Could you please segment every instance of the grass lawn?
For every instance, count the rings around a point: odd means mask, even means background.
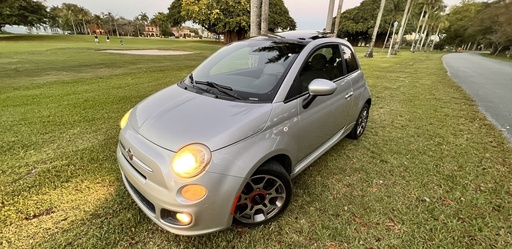
[[[125,38],[123,47],[115,37],[110,44],[95,44],[91,36],[0,36],[0,247],[17,248],[82,248],[151,247],[174,248],[503,248],[512,246],[512,148],[501,133],[484,116],[464,91],[448,77],[441,61],[441,53],[410,53],[405,51],[388,59],[378,48],[373,59],[362,58],[365,48],[357,50],[374,98],[368,129],[359,141],[343,140],[294,180],[294,196],[289,208],[279,220],[266,226],[253,229],[231,228],[220,232],[194,237],[178,236],[162,230],[145,216],[125,190],[115,158],[119,120],[126,111],[149,95],[184,78],[195,66],[221,46],[216,42],[181,40]],[[96,49],[172,49],[192,51],[191,55],[151,56],[99,53]]]

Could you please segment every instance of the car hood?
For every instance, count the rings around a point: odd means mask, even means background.
[[[236,102],[218,99],[190,92],[181,88],[177,85],[173,85],[145,99],[134,108],[130,116],[130,125],[145,138],[159,146],[175,152],[185,145],[192,143],[202,143],[206,145],[213,151],[237,142],[262,130],[265,126],[272,110],[271,104],[261,104]]]

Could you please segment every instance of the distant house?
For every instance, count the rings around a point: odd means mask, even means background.
[[[171,28],[171,31],[175,36],[180,37],[187,37],[185,38],[193,37],[194,35],[194,34],[190,32],[189,27],[185,26],[184,26],[180,28],[173,27],[175,28]]]
[[[149,37],[160,37],[160,32],[159,28],[148,24],[149,25],[145,25],[144,34],[144,36]]]

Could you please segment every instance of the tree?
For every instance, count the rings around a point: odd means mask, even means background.
[[[491,42],[493,46],[493,50],[490,52],[496,55],[504,48],[512,45],[512,2],[496,2],[489,5],[482,11],[478,15],[471,23],[471,25],[467,32],[467,36],[478,37],[481,39],[485,39]]]
[[[339,28],[340,18],[342,12],[343,0],[340,0],[338,5],[338,9],[336,15],[335,23],[335,27],[333,32],[336,34]]]
[[[57,6],[53,6],[49,8],[48,19],[48,25],[52,28],[61,28],[62,30],[62,25],[61,14],[62,10]]]
[[[284,4],[283,0],[270,0],[269,5],[273,7],[269,9],[269,17],[268,26],[269,32],[273,32],[279,30],[285,31],[292,30],[296,30],[296,24],[295,20],[291,17],[287,8]]]
[[[370,41],[373,30],[375,21],[378,15],[381,1],[379,0],[363,0],[359,6],[344,11],[340,16],[340,23],[342,23],[337,31],[337,36],[345,38],[354,46],[356,46],[362,42],[368,43]],[[388,26],[393,24],[392,23],[397,19],[393,17],[393,11],[385,10],[382,17],[381,24],[378,31],[375,44],[381,44],[384,40]],[[404,6],[405,0],[396,0],[396,7],[400,6]],[[395,13],[399,13],[403,10],[401,9]]]
[[[398,52],[398,49],[400,45],[402,37],[404,33],[405,29],[407,16],[409,13],[409,9],[411,6],[411,4],[412,0],[407,0],[407,3],[404,12],[401,22],[399,31],[398,36],[398,40],[395,45],[393,49],[393,53],[395,56]]]
[[[249,0],[182,0],[181,10],[181,14],[185,20],[190,20],[200,25],[208,31],[217,34],[224,34],[224,42],[227,43],[246,38],[250,25],[250,4]],[[268,26],[269,30],[276,30],[281,29],[286,30],[291,29],[295,29],[296,25],[295,21],[290,17],[287,9],[284,5],[283,0],[270,0],[269,5],[273,7],[269,11],[269,21]]]
[[[269,11],[269,0],[262,0],[262,4],[261,21],[261,34],[264,35],[268,34],[268,29]]]
[[[79,6],[75,4],[67,3],[63,3],[60,8],[62,10],[63,18],[65,21],[70,20],[71,22],[72,28],[75,35],[77,32],[77,30],[75,24],[75,17],[78,16],[79,8]]]
[[[90,11],[84,7],[80,5],[77,11],[78,13],[78,18],[81,19],[83,27],[83,31],[82,32],[86,34],[91,34],[89,27],[88,29],[86,23],[89,23],[92,17],[92,15]]]
[[[114,25],[116,32],[117,37],[119,38],[119,33],[117,25],[117,18],[110,12],[108,12],[105,16],[105,18],[107,18],[110,24],[111,34],[113,35],[112,23],[113,21]]]
[[[430,14],[435,15],[435,13],[439,11],[444,12],[444,11],[446,7],[444,4],[443,0],[427,0],[426,5],[427,14],[426,14],[422,30],[421,42],[419,44],[419,50],[422,50],[429,29],[432,25],[429,21],[429,16]],[[418,50],[418,44],[417,42],[415,50]],[[427,43],[425,43],[426,47]]]
[[[7,25],[22,25],[31,27],[42,24],[46,23],[48,18],[48,12],[46,7],[41,1],[29,0],[4,0],[0,2],[0,29]]]
[[[168,28],[169,24],[169,22],[166,14],[162,12],[159,12],[155,14],[150,21],[151,24],[157,27],[158,27],[159,33],[160,31],[159,35],[162,35],[162,33],[166,33],[163,35],[167,35],[170,33],[170,29]]]
[[[457,46],[481,39],[476,33],[467,32],[476,19],[480,12],[482,12],[488,5],[488,3],[476,2],[463,2],[462,4],[452,7],[449,12],[446,16],[446,21],[450,24],[445,30],[446,36],[442,39],[445,43]]]
[[[334,10],[335,0],[329,0],[329,3],[328,10],[327,14],[325,31],[329,33],[332,31],[332,23],[333,15],[332,15]]]
[[[435,44],[440,38],[439,33],[442,28],[448,26],[448,24],[443,13],[439,12],[436,12],[433,17],[432,20],[433,27],[436,28],[436,31],[434,36],[437,38],[432,41],[432,42],[430,50],[431,52],[434,48]]]
[[[167,17],[169,22],[171,26],[175,27],[179,27],[188,20],[182,15],[182,0],[174,0],[168,9]]]
[[[92,22],[101,33],[102,31],[100,30],[104,30],[104,21],[101,15],[95,14],[92,17]],[[96,33],[96,31],[93,32]]]
[[[250,36],[252,37],[260,35],[260,21],[259,23],[260,17],[260,9],[262,0],[250,0]]]
[[[381,0],[381,2],[378,17],[377,15],[377,20],[376,20],[374,29],[371,42],[368,50],[366,54],[365,53],[365,57],[369,58],[373,58],[373,49],[377,35],[380,23],[384,9],[385,5],[385,0]]]

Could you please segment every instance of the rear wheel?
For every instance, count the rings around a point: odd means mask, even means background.
[[[234,224],[247,227],[254,227],[271,222],[279,217],[286,209],[290,202],[292,194],[292,187],[290,177],[281,165],[274,161],[268,161],[261,166],[251,177],[244,187],[237,202],[234,214]]]
[[[365,103],[359,114],[355,124],[353,128],[347,136],[349,138],[354,139],[358,139],[364,132],[366,128],[369,116],[369,105]]]

